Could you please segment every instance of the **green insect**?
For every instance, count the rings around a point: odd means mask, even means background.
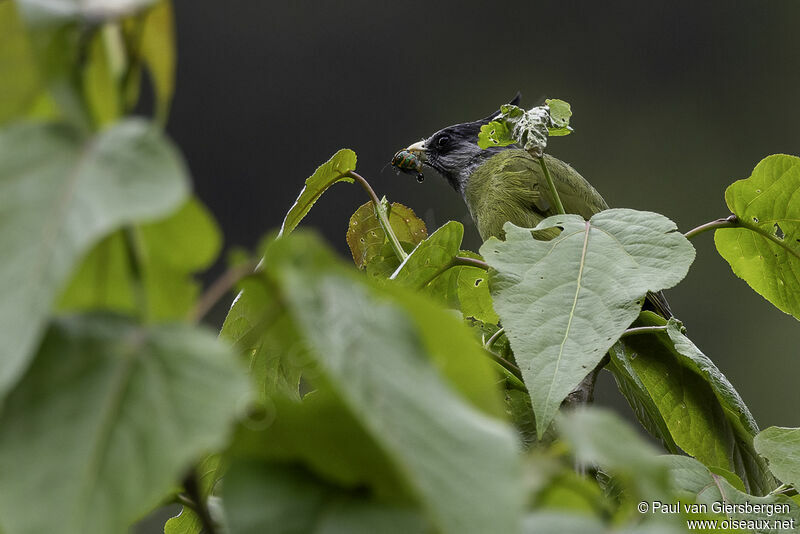
[[[397,152],[391,160],[391,165],[397,168],[401,171],[408,174],[416,174],[418,182],[423,182],[424,178],[422,171],[422,167],[423,163],[421,158],[415,153],[406,149],[404,149]]]

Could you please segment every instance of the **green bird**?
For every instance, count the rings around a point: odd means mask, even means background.
[[[532,228],[546,217],[557,215],[555,203],[538,159],[517,145],[482,149],[477,145],[480,128],[499,116],[499,111],[483,119],[449,126],[438,131],[426,139],[413,144],[404,150],[417,156],[421,162],[437,171],[462,196],[483,241],[492,236],[504,238],[503,226],[507,221],[521,227]],[[571,166],[556,158],[545,154],[544,159],[566,212],[580,215],[587,220],[594,214],[609,208],[599,192]],[[648,294],[646,307],[667,318],[672,316],[668,303],[662,294]],[[521,98],[519,94],[510,103],[516,106]]]

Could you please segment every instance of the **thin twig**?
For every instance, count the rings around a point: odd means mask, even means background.
[[[544,160],[544,155],[538,159],[541,167],[543,171],[552,196],[554,200],[556,210],[560,214],[566,214],[565,210],[558,193],[554,182],[551,176],[548,168]]]
[[[396,255],[401,262],[409,256],[402,247],[399,240],[393,230],[382,205],[381,201],[366,179],[354,171],[350,170],[345,175],[358,182],[371,198],[380,224],[384,232],[388,238]]]
[[[453,259],[451,266],[470,266],[480,268],[485,270],[489,270],[489,265],[485,262],[481,260],[469,257],[455,256]]]
[[[491,348],[498,339],[505,333],[504,328],[501,327],[486,341],[484,345],[487,350],[491,350]]]
[[[739,226],[739,221],[736,215],[731,214],[731,215],[725,218],[721,218],[704,224],[693,229],[685,233],[684,235],[687,239],[691,239],[694,237],[707,231],[722,228],[733,228]]]
[[[198,322],[213,308],[215,304],[231,290],[241,279],[253,273],[257,265],[255,259],[248,262],[234,266],[228,269],[210,285],[197,301],[194,307],[188,315],[188,319],[193,322]]]
[[[625,330],[620,337],[626,337],[635,335],[666,332],[667,328],[666,324],[665,326],[652,326],[636,327]]]

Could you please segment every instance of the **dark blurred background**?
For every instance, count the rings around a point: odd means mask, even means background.
[[[228,245],[253,246],[264,233],[279,226],[309,174],[339,148],[350,147],[359,155],[358,169],[379,193],[411,207],[433,228],[452,218],[467,223],[467,247],[476,250],[480,243],[462,201],[432,170],[423,184],[386,166],[394,152],[444,126],[485,116],[521,90],[525,108],[551,96],[572,103],[574,135],[550,140],[550,152],[574,165],[615,206],[660,212],[675,220],[683,231],[728,213],[722,197],[727,184],[748,176],[755,164],[769,153],[800,153],[800,47],[797,42],[800,4],[797,0],[689,2],[413,2],[275,2],[194,0],[177,2],[178,85],[169,129],[187,157],[199,196],[210,206],[224,229]],[[717,254],[710,233],[695,240],[698,257],[686,281],[667,293],[677,316],[685,322],[691,339],[722,369],[747,402],[760,425],[800,426],[798,376],[800,372],[800,325],[749,289]],[[359,188],[342,183],[329,190],[303,224],[319,231],[344,255],[348,254],[344,236],[350,214],[367,199]],[[600,402],[625,406],[608,376],[600,392]]]

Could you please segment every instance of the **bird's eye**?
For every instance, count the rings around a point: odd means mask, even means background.
[[[437,146],[441,148],[441,147],[445,147],[449,142],[450,140],[449,136],[445,135],[441,135],[437,140]]]

